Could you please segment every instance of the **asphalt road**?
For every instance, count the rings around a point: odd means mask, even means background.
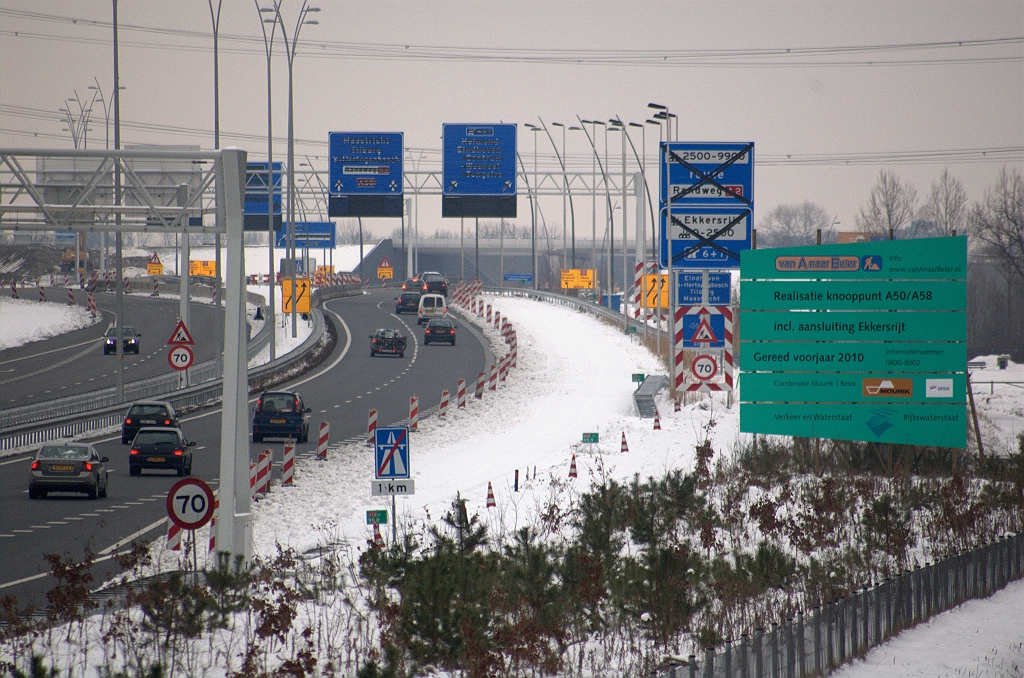
[[[445,388],[454,394],[458,378],[465,378],[471,391],[477,374],[488,364],[489,356],[478,330],[457,318],[458,344],[422,346],[423,332],[412,315],[394,316],[394,290],[374,290],[366,295],[332,300],[324,306],[339,334],[334,351],[314,370],[274,390],[297,390],[313,410],[310,416],[310,442],[297,446],[297,455],[314,453],[320,420],[329,422],[332,442],[365,435],[369,409],[378,409],[381,427],[408,418],[409,396],[418,395],[421,413],[437,405]],[[59,552],[81,561],[87,549],[103,560],[92,570],[97,583],[109,576],[115,566],[108,556],[115,546],[131,539],[150,540],[164,537],[165,497],[178,477],[172,472],[144,472],[142,476],[128,477],[128,447],[121,445],[119,433],[94,440],[102,455],[110,457],[111,480],[107,499],[88,500],[84,495],[50,495],[46,500],[29,500],[27,493],[29,454],[0,461],[0,596],[13,595],[23,604],[45,605],[45,593],[54,583],[42,556]],[[182,426],[188,439],[196,441],[192,473],[218,489],[220,409],[211,409],[184,416]],[[370,357],[368,336],[378,327],[399,328],[410,340],[404,358],[386,356]],[[261,450],[271,449],[276,463],[273,476],[277,477],[284,444],[280,440],[250,445],[250,457],[254,462]]]
[[[0,352],[0,408],[11,408],[116,386],[116,355],[103,355],[103,335],[116,319],[116,295],[95,294],[97,309],[102,316],[100,322],[44,341],[34,342]],[[124,325],[133,327],[141,334],[139,354],[122,355],[125,382],[141,380],[169,372],[166,342],[176,328],[179,300],[144,296],[124,295]],[[192,303],[190,311],[190,330],[197,343],[193,348],[196,363],[214,359],[215,343],[202,339],[214,335],[215,309],[208,304]],[[85,293],[80,290],[76,292],[76,299],[85,299]]]

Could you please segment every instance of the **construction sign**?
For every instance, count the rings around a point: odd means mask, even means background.
[[[596,273],[594,269],[563,269],[561,272],[561,289],[595,289]]]
[[[147,274],[155,276],[163,275],[163,265],[159,258],[157,253],[154,252],[147,264]]]
[[[216,277],[216,261],[197,260],[189,262],[189,276],[195,276]]]
[[[647,308],[654,308],[665,309],[669,308],[669,287],[667,274],[648,274],[643,276],[643,292],[646,303],[642,304]]]
[[[170,338],[167,343],[171,345],[186,345],[191,346],[195,343],[183,320],[179,320]]]
[[[377,279],[393,279],[393,267],[387,258],[383,256],[377,268]]]
[[[309,313],[311,310],[311,301],[312,281],[308,278],[298,278],[295,282],[296,291],[295,312],[302,313]],[[292,313],[292,282],[291,278],[286,277],[282,279],[283,313]]]

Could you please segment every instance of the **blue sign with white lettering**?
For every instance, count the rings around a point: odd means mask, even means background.
[[[377,428],[375,432],[375,479],[380,480],[410,478],[409,455],[409,427],[394,427],[392,428]]]
[[[702,294],[703,274],[699,272],[679,272],[678,276],[677,305],[698,305],[704,303]],[[731,303],[731,274],[727,272],[708,272],[708,305],[727,305]]]
[[[268,162],[247,162],[244,210],[244,215],[268,215]],[[276,161],[273,165],[272,177],[273,185],[273,215],[281,215],[282,175],[282,164]],[[267,226],[265,220],[263,226]]]
[[[503,276],[503,282],[513,282],[530,283],[533,281],[533,277],[532,273],[505,273]]]
[[[403,133],[331,132],[329,136],[329,191],[331,196],[352,195],[403,195]]]
[[[516,196],[516,146],[517,126],[513,124],[443,124],[443,169],[442,176],[443,196],[487,195]]]
[[[671,216],[667,219],[666,210],[661,211],[661,265],[668,268],[667,254],[669,250],[667,238],[671,236],[673,257],[672,268],[717,269],[739,268],[740,263],[739,252],[751,249],[752,209],[742,207],[730,208],[685,205],[671,207]]]
[[[299,249],[334,249],[336,245],[335,226],[334,222],[295,222],[295,247]],[[285,227],[277,233],[275,246],[281,248],[287,246],[287,222]]]
[[[725,316],[718,314],[688,314],[682,316],[682,336],[684,348],[721,348],[725,346]]]

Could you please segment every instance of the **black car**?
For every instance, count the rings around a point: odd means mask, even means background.
[[[139,339],[142,335],[138,333],[131,327],[121,326],[122,347],[122,353],[130,353],[139,354],[140,346]],[[105,334],[103,350],[105,355],[116,353],[116,327],[110,327]]]
[[[397,355],[402,358],[407,345],[407,339],[396,330],[385,328],[375,330],[374,334],[369,337],[371,342],[370,351],[371,358],[381,354]]]
[[[421,284],[418,278],[411,278],[404,281],[402,285],[402,291],[420,291]]]
[[[434,272],[426,272],[419,276],[421,293],[426,294],[438,294],[447,297],[447,280],[440,273]]]
[[[108,480],[108,471],[105,464],[110,460],[106,457],[100,457],[94,446],[84,443],[49,443],[42,446],[36,454],[31,465],[31,476],[28,492],[30,499],[46,497],[49,492],[71,492],[86,493],[90,499],[107,496]]]
[[[175,470],[178,476],[191,475],[193,458],[192,448],[197,443],[187,441],[181,430],[177,428],[142,428],[134,438],[129,455],[129,475],[138,477],[143,469]]]
[[[123,422],[121,440],[122,444],[129,444],[142,427],[157,427],[178,428],[180,424],[173,407],[169,403],[157,401],[138,401],[132,405],[127,413]]]
[[[449,319],[434,319],[429,320],[424,331],[424,345],[428,345],[432,343],[450,343],[453,347],[456,342],[456,325]]]
[[[414,291],[412,292],[403,292],[400,296],[396,298],[396,306],[395,313],[398,314],[405,312],[417,313],[419,305],[420,293]]]
[[[252,427],[253,442],[261,442],[266,438],[290,438],[299,443],[308,442],[309,426],[309,414],[312,410],[304,405],[301,395],[296,392],[264,392],[258,399],[255,410]]]

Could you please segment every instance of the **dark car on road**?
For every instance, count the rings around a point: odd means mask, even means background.
[[[294,392],[263,392],[257,402],[253,419],[252,432],[253,442],[261,442],[266,438],[290,438],[299,443],[308,442],[309,426],[309,414],[312,410],[304,405],[301,395]]]
[[[447,285],[447,281],[444,276],[437,272],[425,272],[419,276],[420,284],[420,291],[424,294],[439,294],[446,297],[448,289]]]
[[[94,446],[84,443],[49,443],[42,446],[36,454],[31,465],[31,477],[28,490],[29,497],[33,499],[46,497],[49,492],[67,492],[86,493],[90,499],[107,496],[108,480],[107,457],[101,457]]]
[[[396,298],[396,306],[395,313],[400,314],[405,312],[414,313],[418,313],[419,301],[421,296],[419,292],[411,291],[413,292],[403,292],[400,296]]]
[[[428,345],[432,343],[450,343],[453,347],[456,342],[456,325],[449,319],[433,319],[428,321],[427,325],[424,331],[424,345]]]
[[[126,354],[129,353],[139,354],[140,346],[139,340],[142,335],[138,333],[131,327],[121,326],[122,347],[122,352]],[[115,338],[117,333],[116,327],[112,327],[107,330],[104,339],[104,355],[116,353],[116,342]]]
[[[131,406],[122,424],[122,431],[121,440],[122,444],[129,444],[142,427],[157,427],[178,428],[180,424],[173,407],[169,403],[157,401],[138,401]]]
[[[407,343],[406,338],[400,334],[397,330],[385,328],[379,328],[369,337],[371,342],[370,351],[371,358],[379,354],[396,355],[403,358]]]
[[[178,476],[191,475],[193,459],[192,449],[197,443],[187,441],[181,430],[177,428],[142,428],[134,438],[129,455],[129,475],[138,477],[144,469],[176,471]]]
[[[421,284],[418,278],[411,278],[404,281],[402,285],[402,291],[420,291]]]

